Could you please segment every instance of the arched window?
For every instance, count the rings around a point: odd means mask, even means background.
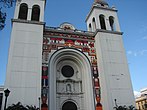
[[[89,31],[92,31],[91,22],[89,25]]]
[[[39,21],[40,15],[40,7],[38,5],[34,5],[32,9],[32,13],[31,20],[35,21]]]
[[[96,25],[95,18],[92,19],[93,31],[97,30],[96,29]]]
[[[114,21],[114,17],[112,16],[110,16],[109,19],[110,26],[112,31],[116,30],[115,29]]]
[[[23,2],[20,6],[18,19],[22,19],[26,20],[27,19],[28,9],[28,5],[24,3]]]
[[[105,16],[103,15],[101,15],[99,16],[101,29],[107,30],[106,29],[105,20]]]

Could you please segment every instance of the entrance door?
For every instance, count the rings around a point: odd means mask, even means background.
[[[77,110],[77,108],[76,104],[70,101],[69,101],[65,103],[64,103],[62,107],[62,110]]]

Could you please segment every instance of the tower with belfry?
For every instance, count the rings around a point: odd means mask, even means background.
[[[45,25],[44,16],[45,5],[46,1],[44,0],[18,0],[16,4],[14,17],[12,21],[12,29],[9,52],[7,70],[5,85],[5,88],[9,88],[11,92],[8,102],[9,105],[20,102],[24,105],[33,105],[37,107],[41,110],[112,110],[115,106],[115,99],[118,105],[135,105],[131,81],[126,57],[122,39],[123,32],[121,32],[117,15],[117,9],[109,6],[107,2],[103,0],[95,0],[86,18],[87,31],[82,31],[75,28],[72,24],[65,22],[58,27],[50,27]]]

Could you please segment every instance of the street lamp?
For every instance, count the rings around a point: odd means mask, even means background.
[[[39,102],[39,110],[41,110],[40,107],[40,100],[41,98],[40,97],[38,98]]]
[[[114,99],[115,103],[115,106],[118,107],[117,103],[117,99]]]
[[[6,110],[7,98],[9,96],[10,90],[6,89],[5,91],[4,89],[5,97],[5,101],[4,110]]]

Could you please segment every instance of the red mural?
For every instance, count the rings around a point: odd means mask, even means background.
[[[98,71],[97,60],[96,53],[94,45],[94,37],[91,35],[87,35],[83,36],[81,33],[81,35],[77,34],[79,35],[74,34],[74,32],[71,34],[70,32],[69,34],[60,32],[60,33],[45,30],[47,31],[44,32],[43,43],[43,50],[42,55],[43,53],[42,64],[42,106],[42,110],[47,110],[48,108],[48,104],[47,100],[48,94],[48,65],[49,55],[51,52],[52,51],[60,49],[60,48],[69,47],[75,48],[80,50],[85,53],[88,53],[92,67],[91,66],[93,73],[93,78],[95,94],[96,106],[96,110],[102,110],[102,106],[100,102],[101,98],[99,79],[99,75]]]

